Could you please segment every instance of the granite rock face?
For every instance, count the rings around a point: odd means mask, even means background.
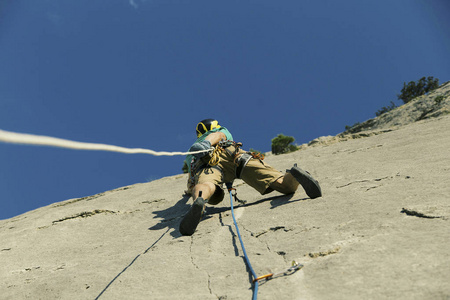
[[[439,117],[450,113],[450,82],[446,82],[436,89],[425,95],[420,96],[413,99],[409,102],[403,105],[385,113],[376,118],[368,120],[350,129],[344,133],[355,133],[363,131],[387,129],[394,127],[402,126],[422,120]]]
[[[259,286],[258,299],[450,299],[450,201],[450,116],[444,115],[435,118],[425,119],[364,137],[317,144],[289,154],[267,157],[265,161],[282,171],[296,163],[321,182],[323,197],[311,201],[300,187],[295,194],[287,196],[275,193],[262,196],[241,181],[235,181],[238,198],[248,201],[246,205],[236,205],[235,212],[243,240],[252,265],[258,275],[286,271],[294,260],[304,266],[298,271],[263,282]],[[189,208],[191,201],[184,193],[187,175],[178,175],[146,183],[136,184],[84,198],[66,200],[0,222],[0,299],[252,299],[252,285],[232,219],[228,196],[220,205],[207,207],[206,214],[192,237],[181,236],[178,230],[179,221]]]

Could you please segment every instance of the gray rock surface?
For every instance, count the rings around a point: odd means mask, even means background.
[[[413,99],[409,102],[390,111],[383,114],[376,118],[368,120],[352,128],[344,133],[353,133],[370,130],[375,130],[386,129],[398,126],[402,126],[426,119],[433,118],[449,114],[450,112],[450,82],[446,82],[439,87],[425,95],[420,96]]]
[[[450,299],[450,183],[450,115],[435,117],[362,138],[338,140],[333,143],[306,147],[296,152],[278,156],[268,155],[266,161],[282,171],[297,163],[320,181],[324,196],[313,200],[309,199],[301,188],[294,195],[286,196],[275,193],[262,196],[241,181],[234,182],[239,198],[248,201],[247,205],[235,207],[236,218],[252,265],[258,275],[287,270],[293,260],[304,266],[292,275],[282,276],[260,283],[257,299]],[[231,216],[229,197],[216,207],[208,206],[205,217],[192,237],[182,237],[178,231],[178,224],[192,201],[184,196],[187,175],[178,175],[146,183],[137,184],[79,199],[72,199],[37,209],[7,220],[0,221],[0,299],[252,299],[252,286]]]

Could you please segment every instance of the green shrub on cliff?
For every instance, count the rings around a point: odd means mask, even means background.
[[[391,100],[391,105],[389,105],[385,107],[383,107],[380,109],[375,113],[377,117],[387,112],[392,110],[397,107],[395,103],[392,101]]]
[[[416,82],[410,81],[407,85],[405,82],[401,92],[401,94],[397,95],[398,99],[403,101],[406,104],[414,98],[425,94],[439,87],[439,79],[438,79],[431,76],[427,77],[423,77]]]
[[[286,136],[282,134],[278,134],[278,136],[272,139],[272,153],[276,155],[286,153],[292,152],[298,150],[298,146],[291,144],[295,141],[294,137],[288,136]]]

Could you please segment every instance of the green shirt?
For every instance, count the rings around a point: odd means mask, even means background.
[[[215,132],[220,131],[226,135],[226,139],[229,141],[233,141],[233,138],[230,132],[224,127],[220,127],[209,131],[205,133],[197,139],[195,143],[193,144],[204,141],[208,135]],[[188,173],[192,172],[191,171],[191,164],[193,156],[191,155],[187,155],[185,161],[185,162],[188,167]]]

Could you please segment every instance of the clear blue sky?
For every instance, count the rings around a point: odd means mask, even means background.
[[[396,97],[404,83],[428,76],[439,78],[441,83],[450,80],[450,2],[445,0],[379,0],[375,1],[347,0],[226,1],[204,0],[195,1],[149,0],[0,0],[0,129],[83,141],[152,149],[158,151],[186,151],[195,139],[194,126],[202,118],[216,118],[246,147],[270,152],[271,140],[279,133],[294,136],[299,145],[320,136],[340,134],[346,126],[372,118],[377,110],[393,101],[400,104]],[[181,173],[183,157],[158,157],[16,145],[0,143],[0,219],[9,218],[33,209],[59,201],[86,196],[120,187]]]

